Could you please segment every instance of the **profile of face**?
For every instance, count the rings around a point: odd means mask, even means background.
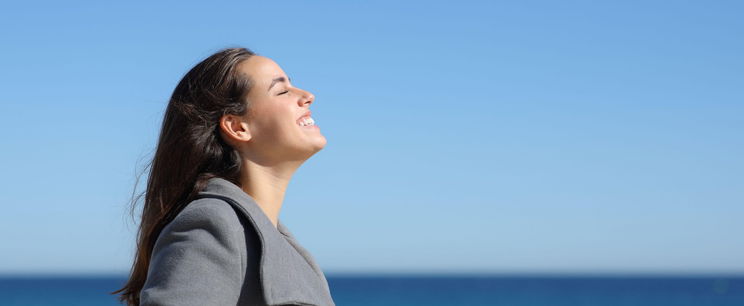
[[[315,98],[313,94],[297,87],[292,86],[291,81],[277,63],[266,57],[254,55],[238,65],[238,71],[249,76],[252,82],[252,87],[247,97],[248,105],[248,112],[241,118],[223,118],[222,122],[223,130],[229,125],[233,142],[242,154],[249,154],[253,160],[266,164],[287,161],[304,161],[324,147],[327,141],[320,131],[318,125],[314,124],[310,114],[310,107]]]

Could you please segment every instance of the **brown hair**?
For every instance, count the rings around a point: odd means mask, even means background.
[[[136,252],[127,283],[120,289],[110,294],[121,294],[119,300],[130,305],[139,305],[140,292],[146,281],[151,254],[156,240],[164,227],[206,186],[206,181],[213,177],[221,177],[239,185],[238,176],[241,164],[238,153],[221,138],[219,132],[219,120],[225,114],[244,115],[250,106],[246,97],[252,86],[251,77],[238,72],[237,65],[256,54],[247,48],[227,48],[219,51],[200,62],[189,71],[180,81],[173,92],[166,109],[154,157],[148,165],[149,173],[146,189],[130,202],[133,213],[138,199],[145,197],[137,235]]]

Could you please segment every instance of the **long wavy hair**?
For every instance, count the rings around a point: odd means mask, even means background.
[[[173,92],[165,111],[158,142],[153,159],[148,163],[149,173],[145,190],[132,200],[131,207],[133,213],[140,198],[145,197],[137,235],[136,252],[127,283],[120,289],[110,294],[120,294],[119,300],[129,305],[138,305],[141,291],[146,281],[152,251],[155,243],[163,228],[203,189],[210,178],[220,177],[240,185],[238,180],[241,162],[238,152],[225,142],[220,136],[219,127],[220,118],[225,114],[245,115],[250,106],[246,96],[252,87],[251,77],[238,71],[237,65],[256,54],[247,48],[229,48],[218,51],[195,65],[180,81]]]

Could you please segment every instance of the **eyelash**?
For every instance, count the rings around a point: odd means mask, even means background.
[[[290,91],[285,91],[280,93],[277,95],[282,95],[287,93]]]

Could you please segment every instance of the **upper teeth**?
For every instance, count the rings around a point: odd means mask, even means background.
[[[314,121],[311,117],[307,117],[300,121],[300,125],[303,126],[314,125]]]

